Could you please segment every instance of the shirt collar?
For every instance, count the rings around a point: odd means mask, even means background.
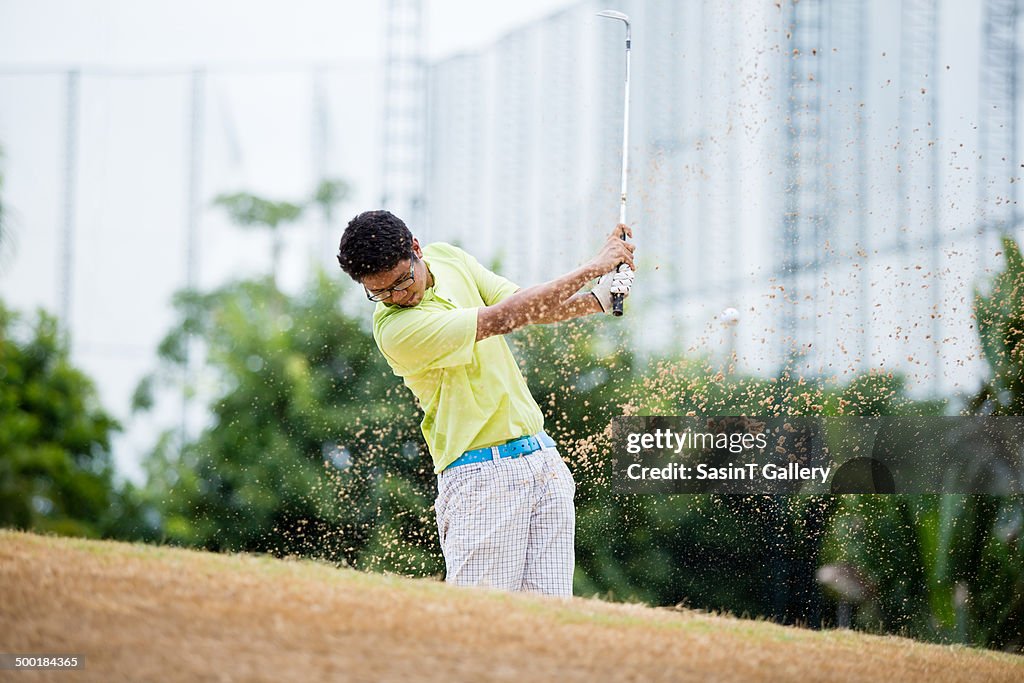
[[[426,258],[421,258],[427,269],[429,278],[433,280],[433,284],[425,289],[424,292],[423,298],[420,303],[429,299],[435,298],[438,294],[436,291],[437,283],[437,279],[430,267],[429,263]],[[398,305],[385,302],[380,302],[388,309],[398,309],[400,310],[405,308]]]

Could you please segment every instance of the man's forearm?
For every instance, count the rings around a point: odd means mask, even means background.
[[[494,306],[484,308],[479,310],[477,340],[500,334],[505,334],[526,325],[556,322],[600,311],[601,307],[594,297],[587,294],[574,295],[590,280],[602,275],[596,267],[586,265],[552,281],[521,290]]]
[[[603,311],[599,301],[588,291],[586,292],[577,292],[568,299],[564,301],[538,320],[536,320],[531,324],[550,324],[585,316]]]

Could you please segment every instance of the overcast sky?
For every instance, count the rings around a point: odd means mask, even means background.
[[[380,97],[379,69],[384,49],[386,1],[266,0],[0,0],[0,140],[5,152],[5,193],[12,229],[0,280],[0,295],[18,310],[58,310],[63,194],[65,83],[58,74],[74,66],[93,76],[83,81],[79,120],[72,318],[74,361],[97,381],[102,402],[127,428],[113,443],[120,474],[140,479],[140,459],[180,408],[166,407],[151,416],[131,416],[128,404],[132,389],[142,375],[155,367],[154,348],[173,321],[169,295],[183,284],[182,266],[188,106],[188,68],[253,66],[253,74],[209,82],[203,201],[224,188],[222,144],[226,125],[244,149],[243,188],[277,197],[299,197],[310,181],[308,73],[280,74],[277,67],[334,64],[331,115],[335,138],[328,170],[352,184],[358,205],[371,205],[379,192],[379,168],[375,163],[379,107],[347,107],[348,95],[375,103]],[[511,4],[464,0],[426,0],[426,53],[431,60],[488,45],[510,30],[573,4],[577,0],[520,0]],[[204,246],[200,269],[200,286],[262,270],[260,236],[245,233],[245,249],[219,239],[233,234],[222,213],[207,209],[202,220]],[[291,257],[296,282],[303,279],[306,260]],[[165,256],[156,265],[146,256],[157,241]],[[155,74],[166,68],[185,74],[163,78]],[[118,77],[97,77],[109,66]]]
[[[264,62],[285,61],[332,61],[377,56],[382,46],[386,1],[268,0],[87,0],[0,0],[0,65],[128,65],[142,67],[201,64],[247,60]],[[426,0],[426,45],[428,56],[435,58],[486,44],[512,28],[572,4],[576,0],[520,0],[500,3],[471,0]]]

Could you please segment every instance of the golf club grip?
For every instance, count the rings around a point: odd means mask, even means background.
[[[616,317],[621,317],[624,313],[623,309],[624,295],[619,293],[612,293],[612,314]],[[623,203],[620,209],[620,224],[625,224],[625,195],[623,195]],[[626,236],[624,230],[621,236],[622,241],[626,241]],[[616,271],[620,271],[624,263],[620,263],[620,265],[616,267]]]

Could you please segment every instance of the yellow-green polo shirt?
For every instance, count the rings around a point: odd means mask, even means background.
[[[543,430],[543,417],[503,336],[495,336],[476,342],[478,308],[493,305],[517,291],[518,286],[481,266],[476,259],[457,247],[443,243],[433,243],[423,249],[424,258],[434,279],[434,285],[426,290],[420,303],[410,309],[378,302],[373,317],[374,340],[396,375],[401,376],[418,400],[425,415],[421,426],[437,474],[467,450],[496,445],[527,435],[535,434]]]

